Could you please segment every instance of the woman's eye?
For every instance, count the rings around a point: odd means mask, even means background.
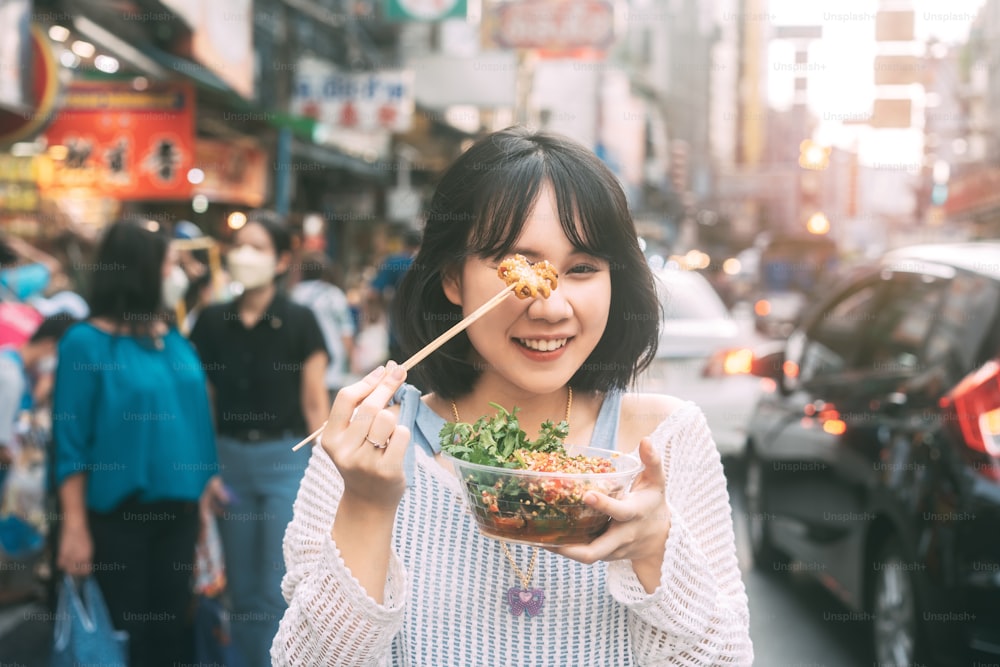
[[[567,272],[568,274],[577,273],[595,273],[600,270],[597,266],[590,264],[577,264],[570,268]]]

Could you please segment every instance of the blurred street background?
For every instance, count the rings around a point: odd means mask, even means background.
[[[0,0],[0,238],[9,249],[3,268],[46,265],[49,279],[35,288],[0,278],[0,344],[17,344],[40,316],[61,312],[83,317],[94,246],[103,228],[117,219],[136,219],[171,232],[192,286],[177,311],[184,334],[203,306],[239,295],[221,260],[228,241],[254,208],[274,209],[293,233],[295,258],[285,288],[309,279],[310,257],[324,257],[324,280],[342,289],[351,322],[344,337],[343,383],[368,372],[391,354],[386,308],[411,252],[436,177],[476,136],[517,123],[567,134],[597,152],[623,184],[649,261],[665,284],[666,331],[659,356],[638,387],[688,397],[704,406],[728,468],[741,565],[747,583],[757,664],[768,667],[872,665],[865,615],[854,616],[803,566],[779,573],[753,567],[743,483],[746,425],[763,381],[750,375],[748,351],[789,337],[802,311],[835,279],[902,246],[1000,238],[1000,0],[218,0]],[[52,630],[47,508],[19,512],[17,498],[6,498],[0,512],[34,527],[41,543],[0,542],[0,665],[46,665]],[[45,443],[35,457],[24,447],[20,493],[41,482]],[[704,298],[667,297],[678,272],[688,277],[675,294],[705,294]],[[31,428],[43,434],[55,415],[34,414]]]

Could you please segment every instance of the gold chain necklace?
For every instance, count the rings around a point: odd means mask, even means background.
[[[501,548],[521,584],[521,588],[514,587],[507,589],[506,600],[513,615],[518,616],[523,612],[529,617],[539,614],[544,600],[544,591],[540,588],[532,588],[531,584],[538,558],[538,551],[534,549],[527,571],[522,571],[518,566],[506,543],[501,541]],[[573,394],[572,388],[568,386],[568,394],[564,421],[569,424],[572,406]],[[451,402],[452,412],[456,423],[461,421],[456,403],[453,399]]]

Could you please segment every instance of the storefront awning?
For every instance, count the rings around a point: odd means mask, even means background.
[[[330,147],[313,144],[293,138],[292,145],[292,157],[334,169],[343,169],[380,182],[388,182],[389,176],[384,163],[370,162],[360,158],[349,155]]]

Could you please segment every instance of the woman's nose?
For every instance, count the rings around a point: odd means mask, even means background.
[[[568,294],[563,290],[557,289],[552,291],[548,297],[544,298],[540,296],[534,299],[528,307],[527,312],[529,318],[536,319],[543,319],[549,321],[560,321],[571,316],[573,311],[570,303],[568,299]]]

